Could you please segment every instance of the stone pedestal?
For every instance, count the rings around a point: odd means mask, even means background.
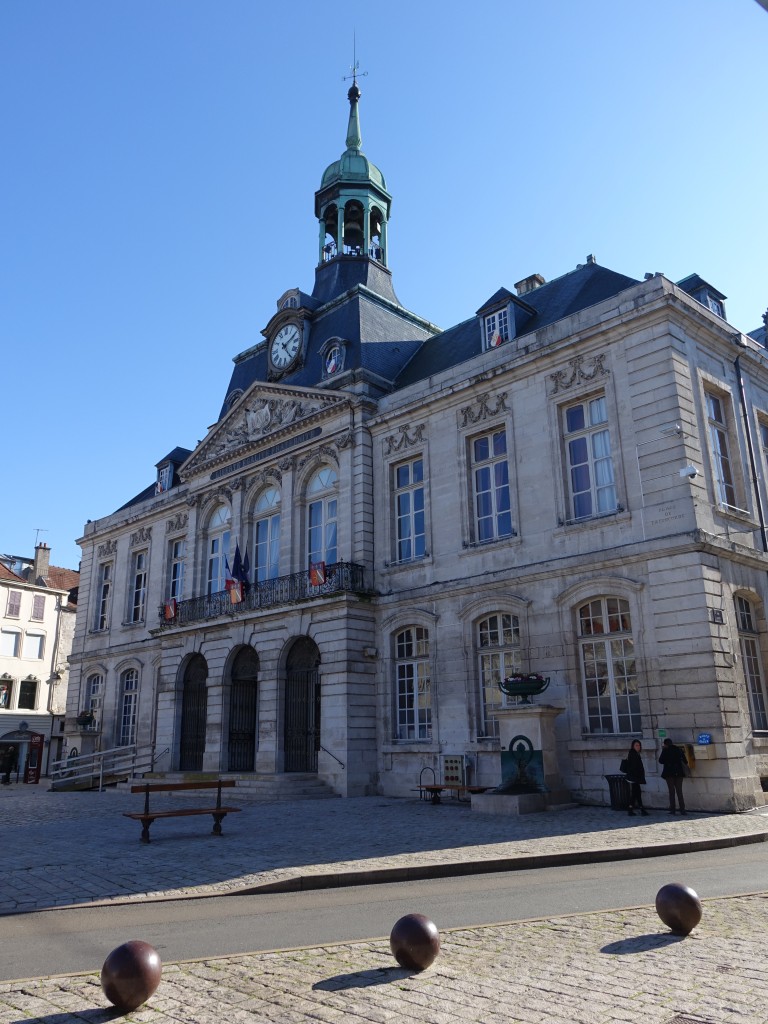
[[[533,751],[531,778],[536,780],[541,788],[540,792],[485,793],[472,795],[472,811],[510,815],[522,814],[542,810],[548,805],[567,803],[570,797],[562,784],[557,766],[556,747],[554,727],[556,717],[563,712],[565,708],[548,705],[522,704],[515,707],[502,709],[495,713],[499,721],[501,746],[503,753],[517,748],[519,744]],[[500,755],[498,784],[503,783],[502,760]]]

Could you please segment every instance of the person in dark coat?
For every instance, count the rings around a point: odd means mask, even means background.
[[[658,762],[662,765],[662,777],[667,783],[669,794],[669,814],[676,814],[676,799],[681,816],[686,814],[685,804],[683,794],[683,780],[685,776],[685,771],[688,766],[684,751],[673,743],[670,738],[664,738],[662,749]]]
[[[634,816],[634,808],[638,809],[643,816],[647,816],[648,812],[643,805],[641,787],[647,783],[641,754],[642,746],[640,740],[633,740],[627,756],[628,768],[626,776],[630,784],[630,799],[628,807],[628,815]]]

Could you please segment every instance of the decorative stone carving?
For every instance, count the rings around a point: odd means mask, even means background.
[[[501,392],[494,396],[487,394],[481,395],[476,398],[474,405],[464,407],[460,410],[462,427],[476,424],[490,417],[495,417],[501,412],[508,411],[506,406],[507,392]]]
[[[108,557],[117,553],[117,540],[109,540],[101,544],[97,549],[97,556],[100,558]]]
[[[243,410],[243,414],[226,432],[223,437],[213,443],[207,453],[209,457],[257,441],[267,434],[288,426],[297,421],[319,412],[324,407],[318,402],[295,399],[284,399],[276,397],[260,397]]]
[[[354,436],[351,430],[346,431],[334,440],[334,443],[337,449],[340,450],[354,446]]]
[[[397,452],[416,445],[422,443],[425,428],[425,424],[418,424],[412,428],[407,424],[398,426],[396,434],[389,435],[384,438],[385,449],[383,454],[388,455],[393,452]]]
[[[188,513],[183,512],[179,512],[176,516],[171,518],[166,521],[166,533],[176,532],[186,528],[188,524],[189,518]]]
[[[290,472],[294,470],[296,466],[296,456],[286,456],[278,461],[278,466],[281,472]]]
[[[318,450],[308,454],[298,462],[298,468],[302,469],[310,463],[315,462],[319,464],[325,459],[332,462],[338,468],[338,460],[336,454],[333,449],[327,446],[323,446]]]
[[[229,487],[221,485],[214,490],[209,492],[199,499],[200,510],[202,510],[214,500],[225,501],[231,503],[233,492]]]
[[[130,546],[133,547],[139,544],[149,543],[151,541],[152,527],[141,527],[130,536]]]
[[[610,372],[604,365],[606,356],[604,353],[593,356],[586,364],[583,356],[576,356],[568,362],[569,370],[559,370],[549,375],[552,385],[550,392],[551,395],[567,390],[576,384],[592,381],[600,377],[608,376]]]

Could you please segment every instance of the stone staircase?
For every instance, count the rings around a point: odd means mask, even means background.
[[[295,773],[273,774],[252,773],[170,772],[154,772],[118,785],[118,789],[129,789],[131,784],[138,784],[143,781],[185,782],[194,781],[215,781],[219,778],[236,782],[235,791],[230,790],[228,799],[273,802],[303,799],[325,799],[339,797],[331,786],[313,773]],[[198,794],[191,790],[191,796],[200,798]],[[188,794],[174,794],[182,798]]]

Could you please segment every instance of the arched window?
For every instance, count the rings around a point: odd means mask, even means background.
[[[765,680],[756,621],[755,607],[744,596],[735,596],[735,604],[740,650],[746,686],[748,692],[753,729],[757,731],[768,731],[768,714],[766,702]]]
[[[495,613],[481,620],[477,625],[477,648],[482,709],[482,715],[478,735],[485,737],[499,737],[499,724],[494,712],[502,707],[503,697],[498,684],[501,680],[521,670],[520,630],[518,617],[507,613]]]
[[[629,606],[628,601],[615,597],[594,598],[578,608],[578,618],[580,663],[588,729],[591,733],[613,734],[641,732],[641,718],[636,665]]]
[[[103,686],[104,682],[103,677],[100,673],[94,673],[88,676],[86,683],[86,702],[84,710],[90,710],[94,716],[94,720],[92,728],[96,728],[99,720],[102,703]]]
[[[138,695],[138,671],[132,668],[122,672],[120,679],[120,697],[117,746],[126,746],[133,745],[136,740],[136,730]]]
[[[214,512],[208,524],[207,539],[207,596],[226,590],[226,561],[229,555],[230,539],[230,526],[231,514],[229,509],[225,506],[219,506]]]
[[[310,479],[307,490],[308,497],[307,522],[307,551],[309,564],[323,562],[329,565],[337,562],[337,475],[333,468],[324,465]]]
[[[279,577],[280,512],[280,493],[275,487],[271,487],[261,493],[255,505],[254,558],[254,582],[260,582]]]
[[[428,630],[420,626],[410,626],[397,633],[395,637],[396,707],[396,739],[401,740],[431,740],[431,689]]]

